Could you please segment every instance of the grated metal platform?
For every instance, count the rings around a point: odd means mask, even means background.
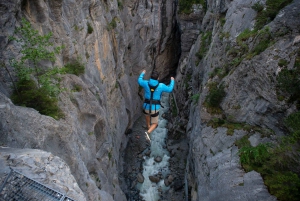
[[[11,170],[11,171],[4,181],[0,188],[0,201],[75,201],[75,200],[65,196],[65,195],[42,184],[34,180],[27,177],[21,173],[18,172],[12,169]]]

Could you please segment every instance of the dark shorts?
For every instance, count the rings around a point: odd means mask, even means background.
[[[151,115],[149,112],[149,110],[144,110],[144,114],[147,115],[149,115],[151,116],[151,123],[158,123],[159,116],[159,112],[157,110],[156,112],[153,110],[151,111]]]

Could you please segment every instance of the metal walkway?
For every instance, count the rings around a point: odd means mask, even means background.
[[[21,173],[18,172],[12,169],[11,170],[11,171],[4,181],[0,188],[0,201],[75,201],[75,200],[65,196],[65,195],[46,186],[34,180],[27,177]]]

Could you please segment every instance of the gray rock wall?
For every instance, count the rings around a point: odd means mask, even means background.
[[[4,68],[0,68],[0,121],[1,145],[16,148],[32,148],[44,150],[62,158],[69,166],[79,186],[84,193],[86,200],[127,200],[119,185],[118,173],[122,171],[122,162],[119,158],[127,143],[125,132],[130,128],[141,113],[141,100],[137,82],[138,75],[144,69],[148,70],[145,77],[149,77],[154,67],[160,72],[163,78],[168,75],[170,66],[174,67],[174,62],[179,50],[174,44],[176,39],[173,35],[175,27],[174,20],[174,1],[137,1],[133,0],[117,1],[85,0],[73,1],[51,0],[47,1],[37,0],[22,0],[13,1],[5,0],[0,2],[1,10],[1,20],[0,54],[1,59],[10,71],[15,79],[13,71],[9,64],[9,59],[20,57],[20,44],[8,41],[8,36],[13,35],[16,26],[20,26],[21,17],[25,17],[39,33],[44,34],[52,31],[55,45],[65,45],[63,51],[50,66],[61,66],[80,57],[85,66],[85,73],[79,77],[74,75],[62,75],[62,86],[66,88],[59,96],[59,104],[65,114],[64,118],[57,121],[49,117],[40,114],[34,109],[16,106],[10,101],[9,97],[12,91],[12,83],[8,74]],[[83,89],[77,92],[72,89],[77,85]],[[88,24],[92,25],[93,31],[88,34]],[[166,61],[161,65],[157,65],[162,61]]]
[[[239,161],[238,149],[234,142],[247,134],[251,142],[254,146],[261,142],[269,141],[284,134],[283,119],[294,110],[295,106],[284,101],[279,101],[276,94],[276,76],[282,68],[277,64],[281,58],[288,61],[287,69],[293,67],[296,55],[299,50],[299,22],[296,12],[300,7],[299,1],[295,1],[281,10],[275,19],[267,25],[274,40],[272,44],[261,53],[251,58],[244,59],[239,63],[233,63],[234,59],[241,57],[242,50],[238,50],[237,55],[233,56],[228,51],[233,48],[238,48],[236,37],[246,29],[253,29],[257,12],[250,7],[258,1],[246,1],[235,0],[233,1],[208,1],[208,8],[203,19],[198,19],[198,22],[203,22],[199,26],[201,31],[194,43],[182,44],[183,49],[190,49],[180,59],[176,79],[178,83],[175,89],[176,98],[179,109],[179,115],[173,120],[170,130],[172,134],[178,133],[178,129],[184,129],[190,145],[187,167],[187,177],[189,184],[191,200],[256,200],[277,200],[274,196],[270,195],[260,175],[254,171],[246,173],[242,168]],[[221,114],[214,114],[205,106],[204,102],[209,91],[209,86],[211,82],[223,83],[226,94],[220,105],[221,109]],[[232,135],[227,133],[228,127],[212,127],[207,123],[215,118],[221,118],[254,126],[271,131],[273,134],[254,131],[234,130]],[[203,44],[202,37],[208,30],[212,32],[211,42],[204,57],[200,59],[195,56]],[[194,20],[195,13],[189,17],[179,19],[180,29],[186,30],[185,22]],[[251,50],[257,43],[258,38],[251,38],[242,42]],[[229,70],[225,77],[213,73],[216,68]],[[263,6],[266,1],[259,1]],[[194,95],[199,95],[197,100]],[[188,120],[188,124],[182,123]],[[283,30],[288,30],[281,34]]]
[[[74,177],[71,173],[69,166],[60,158],[50,153],[41,150],[33,149],[24,149],[4,148],[0,148],[0,180],[1,186],[11,171],[10,167],[11,168],[16,171],[37,182],[41,183],[47,187],[51,189],[55,190],[73,199],[80,200],[86,200],[84,195],[82,191],[79,187]],[[33,195],[37,195],[35,191],[31,191]],[[7,182],[5,187],[9,186]]]

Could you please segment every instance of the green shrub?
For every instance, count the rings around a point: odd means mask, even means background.
[[[284,69],[282,70],[281,70],[277,77],[277,81],[278,83],[277,85],[280,89],[289,93],[292,95],[297,95],[300,89],[300,81],[298,78],[299,74],[298,74],[297,70],[293,69],[292,70]]]
[[[284,59],[280,59],[278,63],[278,64],[280,67],[287,66],[288,65],[288,61]]]
[[[178,115],[178,111],[176,106],[176,102],[175,102],[174,98],[172,98],[171,105],[172,111],[172,115],[173,117],[177,117]]]
[[[82,90],[82,86],[80,85],[75,84],[73,87],[72,91],[75,92],[80,92]]]
[[[255,6],[253,7],[260,8],[256,11],[260,10],[256,18],[255,29],[258,30],[262,28],[267,24],[272,21],[276,16],[280,10],[292,2],[294,0],[267,0],[266,3],[266,9],[262,10],[260,6]]]
[[[263,166],[263,165],[270,157],[271,156],[268,149],[269,145],[265,144],[259,144],[258,146],[254,147],[250,146],[246,146],[242,147],[239,151],[240,156],[240,160],[243,166],[246,170],[247,171],[256,170],[261,167]]]
[[[224,26],[225,22],[226,24],[226,20],[225,16],[223,16],[220,18],[221,26]]]
[[[240,161],[245,171],[255,170],[261,174],[271,194],[275,195],[279,200],[284,201],[299,200],[300,194],[300,178],[295,172],[299,166],[299,152],[300,126],[300,113],[298,112],[289,116],[285,121],[286,126],[294,133],[278,139],[277,143],[260,144],[256,147],[252,147],[246,140],[246,138],[235,143],[239,146]]]
[[[214,69],[209,75],[210,78],[212,78],[217,75],[218,75],[219,78],[221,78],[225,77],[228,73],[228,71],[226,67],[222,68],[214,68]]]
[[[83,64],[78,60],[76,60],[72,62],[66,64],[63,69],[65,73],[72,74],[74,74],[78,76],[84,73],[85,72],[85,68]]]
[[[294,68],[299,69],[300,69],[299,66],[300,68],[300,52],[298,52],[298,55],[295,60]],[[298,71],[299,73],[299,70]]]
[[[223,85],[217,86],[217,84],[216,83],[211,85],[209,93],[206,98],[206,102],[209,107],[214,108],[219,108],[219,106],[226,94],[224,90],[224,86]]]
[[[239,148],[245,147],[249,147],[250,145],[250,141],[248,140],[249,136],[247,135],[244,136],[240,139],[235,142],[235,145]]]
[[[293,113],[288,116],[285,120],[285,124],[289,129],[290,127],[291,131],[295,131],[299,130],[300,132],[300,112],[295,112],[297,113]]]
[[[62,112],[58,106],[57,102],[58,102],[57,98],[49,96],[49,94],[45,93],[45,92],[44,88],[38,88],[36,84],[33,80],[26,80],[24,79],[17,82],[18,93],[15,91],[11,97],[11,98],[14,103],[14,104],[33,108],[40,112],[40,114],[47,115],[53,117],[54,119],[58,119],[63,117],[63,113]]]
[[[285,68],[286,69],[281,70],[277,77],[277,86],[279,90],[278,92],[278,96],[282,95],[283,94],[286,96],[288,92],[289,97],[290,96],[288,101],[290,102],[294,102],[295,101],[297,108],[298,109],[300,109],[300,92],[299,94],[300,88],[300,78],[299,80],[300,72],[300,52],[298,52],[295,59],[294,68],[289,70]]]
[[[254,56],[259,54],[264,51],[270,46],[272,41],[272,37],[270,31],[270,29],[271,28],[267,27],[257,33],[257,37],[256,38],[257,44],[251,51],[251,52]]]
[[[257,33],[257,31],[255,30],[252,31],[248,29],[246,29],[241,33],[240,32],[239,36],[237,36],[237,43],[240,45],[245,41],[249,39],[250,37],[254,37]]]
[[[196,55],[200,61],[203,58],[208,50],[209,46],[211,43],[212,36],[212,32],[210,31],[209,31],[204,34],[202,34],[201,41],[201,45],[198,52],[197,51]]]
[[[268,187],[271,194],[275,195],[279,200],[284,201],[299,201],[300,195],[300,180],[298,175],[290,171],[285,171],[287,172],[276,172],[271,175],[266,176],[265,179],[265,183]]]
[[[53,43],[50,40],[52,36],[52,32],[45,35],[40,35],[37,30],[34,30],[28,21],[23,18],[21,27],[16,28],[16,33],[20,34],[20,38],[10,37],[10,39],[20,43],[22,45],[21,54],[21,58],[17,60],[11,60],[11,65],[15,68],[18,79],[16,86],[11,98],[14,104],[33,108],[37,110],[42,114],[50,116],[56,119],[61,118],[62,114],[57,104],[58,100],[57,97],[61,90],[58,77],[61,71],[58,67],[52,68],[41,65],[41,61],[55,61],[55,55],[59,53],[62,47],[54,47]]]
[[[257,12],[261,12],[264,8],[264,6],[259,2],[258,2],[254,4],[251,8],[255,10]]]
[[[113,18],[111,22],[108,24],[107,29],[110,30],[111,30],[117,27],[117,19],[115,18]]]
[[[89,22],[87,22],[87,30],[88,34],[91,34],[93,32],[93,28]]]
[[[228,32],[220,32],[220,36],[219,34],[221,40],[223,40],[223,38],[229,39],[228,38],[230,37],[230,33]]]
[[[199,99],[200,95],[201,94],[194,94],[191,98],[194,103],[197,103]]]
[[[252,51],[253,55],[253,56],[258,55],[269,47],[270,42],[271,41],[267,39],[263,41],[261,41],[256,45]]]
[[[118,3],[118,7],[119,9],[123,9],[124,5],[123,7],[123,2],[119,0],[116,2]]]
[[[240,130],[245,129],[246,124],[242,123],[234,122],[227,120],[219,118],[214,118],[208,122],[208,125],[214,127],[212,128],[223,127],[227,128],[227,135],[233,135],[235,129],[236,130]]]
[[[179,13],[189,14],[192,13],[192,6],[195,4],[201,4],[206,12],[207,7],[206,6],[205,0],[179,0]]]
[[[230,48],[227,53],[227,55],[235,57],[239,55],[240,51],[237,49],[233,47],[234,48]]]
[[[236,67],[237,66],[242,62],[243,58],[239,57],[234,58],[230,63],[231,68],[232,67]]]

